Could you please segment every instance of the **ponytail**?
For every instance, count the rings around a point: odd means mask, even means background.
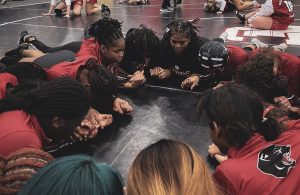
[[[272,141],[278,138],[281,133],[281,129],[279,123],[273,118],[267,118],[262,121],[261,126],[258,131],[267,141]]]

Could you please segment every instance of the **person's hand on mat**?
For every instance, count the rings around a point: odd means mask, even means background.
[[[213,157],[218,154],[221,155],[223,155],[220,151],[218,147],[214,144],[210,144],[212,145],[209,145],[208,150],[209,155],[212,157]]]
[[[160,79],[165,79],[171,76],[172,72],[170,69],[164,69],[160,67],[156,67],[152,69],[150,69],[150,75],[156,77],[158,77]]]
[[[190,88],[192,90],[197,86],[198,86],[200,79],[197,75],[193,75],[184,80],[181,84],[181,88]]]
[[[64,15],[66,16],[62,16],[65,18],[70,18],[70,15]]]
[[[93,125],[97,128],[101,128],[102,129],[111,124],[113,120],[112,115],[108,114],[102,114],[100,113],[96,110],[92,108],[90,108],[87,115],[85,116],[85,120],[87,120]]]
[[[299,116],[297,117],[300,117],[300,108],[296,107],[290,107],[290,112],[295,113]]]
[[[283,96],[279,96],[281,97],[275,97],[274,99],[274,103],[276,104],[282,109],[287,111],[288,110],[291,108],[291,105],[288,98]]]
[[[98,128],[90,122],[88,120],[84,119],[79,126],[78,125],[73,135],[72,137],[71,135],[71,139],[75,141],[75,140],[79,140],[80,141],[85,140],[85,142],[88,138],[92,138],[96,136],[98,131]]]
[[[49,13],[42,13],[43,16],[50,16],[52,14],[48,12]]]
[[[213,89],[217,89],[226,85],[226,84],[234,82],[235,81],[222,81],[214,87],[213,88]]]
[[[156,67],[152,69],[149,70],[151,71],[149,71],[151,76],[158,77],[159,73],[160,72],[162,68],[160,67]]]
[[[116,98],[114,101],[113,105],[113,109],[114,111],[119,113],[120,114],[128,114],[132,112],[133,110],[133,109],[128,102],[120,98]]]
[[[124,85],[126,89],[126,87],[127,86],[127,88],[135,88],[143,84],[146,80],[145,76],[144,75],[144,71],[136,71],[134,74],[129,76],[130,79],[129,80],[128,84],[129,85]]]

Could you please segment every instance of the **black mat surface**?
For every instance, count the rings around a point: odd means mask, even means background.
[[[129,166],[138,152],[151,143],[162,138],[174,138],[185,142],[191,145],[206,158],[207,152],[207,147],[210,142],[207,126],[205,120],[198,117],[196,107],[201,94],[188,92],[161,87],[146,86],[140,89],[122,95],[133,104],[134,110],[131,116],[125,117],[114,116],[114,124],[100,133],[97,138],[86,143],[75,144],[62,150],[58,155],[62,155],[78,153],[86,153],[94,156],[100,161],[110,163],[121,171],[122,175],[126,177]],[[38,0],[27,0],[25,1],[10,1],[4,6],[0,6],[0,56],[4,55],[5,51],[15,47],[21,31],[26,30],[35,35],[41,40],[51,46],[55,46],[83,39],[83,28],[103,16],[100,15],[78,17],[73,20],[52,16],[48,17],[41,16],[41,13],[48,12],[49,2]],[[176,9],[174,13],[160,14],[161,0],[150,0],[151,5],[139,6],[120,5],[117,1],[105,0],[98,3],[104,3],[110,6],[112,11],[111,17],[118,19],[123,22],[123,32],[142,23],[155,29],[160,37],[163,33],[164,26],[172,20],[178,18],[187,19],[200,18],[200,34],[211,39],[217,37],[226,30],[233,33],[234,27],[239,27],[233,35],[232,40],[241,39],[241,41],[228,41],[228,44],[242,45],[258,32],[251,31],[248,37],[247,32],[232,13],[226,13],[220,16],[212,13],[204,13],[202,0],[183,0],[181,7]],[[271,31],[258,33],[258,38],[270,44],[276,44],[283,41],[291,42],[287,51],[300,56],[300,21],[299,16],[300,10],[298,1],[294,1],[296,17],[294,30],[278,33]],[[242,34],[241,38],[236,34]]]

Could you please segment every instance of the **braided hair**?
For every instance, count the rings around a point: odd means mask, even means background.
[[[47,153],[42,150],[33,148],[23,148],[8,155],[6,158],[7,159],[5,165],[1,170],[3,170],[3,177],[0,181],[0,194],[5,195],[14,195],[18,193],[26,183],[30,180],[33,175],[37,173],[39,169],[43,167],[50,162],[54,160],[54,159],[51,155]]]
[[[159,38],[158,38],[153,30],[141,24],[139,28],[133,28],[129,29],[126,35],[125,44],[126,45],[124,54],[124,58],[134,58],[134,56],[137,60],[139,58],[144,61],[145,57],[143,53],[141,52],[146,52],[148,53],[150,58],[155,56],[156,54],[159,42]]]
[[[22,82],[22,80],[27,79],[38,79],[45,80],[47,79],[47,75],[45,70],[43,68],[36,64],[32,62],[20,62],[13,65],[3,68],[0,72],[4,72],[9,73],[15,76],[19,82]]]
[[[121,24],[118,20],[106,17],[105,17],[101,19],[100,19],[94,23],[89,27],[88,32],[89,36],[93,37],[101,44],[103,44],[108,47],[114,45],[116,40],[123,38],[123,36],[121,28],[122,22]]]
[[[163,37],[164,40],[169,41],[171,36],[175,33],[181,33],[185,34],[190,38],[191,42],[192,42],[199,39],[197,32],[199,32],[198,28],[200,28],[201,27],[197,26],[196,25],[200,19],[197,18],[191,21],[179,20],[175,20],[168,24],[167,26],[164,34]]]
[[[48,82],[40,83],[40,85],[30,90],[21,90],[9,95],[4,99],[0,101],[0,112],[2,112],[19,109],[23,110],[28,113],[41,117],[55,117],[53,116],[61,117],[67,119],[82,118],[87,112],[89,108],[90,104],[87,92],[81,83],[66,77],[64,77]]]
[[[91,101],[92,106],[100,112],[105,113],[110,113],[111,111],[113,100],[113,96],[118,94],[117,93],[118,87],[119,84],[117,79],[108,68],[104,67],[106,66],[99,65],[97,60],[93,58],[89,58],[91,59],[88,59],[84,66],[89,72],[90,88],[90,92],[92,96]]]

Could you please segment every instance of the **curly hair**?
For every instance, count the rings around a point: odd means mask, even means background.
[[[268,48],[267,50],[263,50],[253,57],[248,60],[244,65],[239,68],[238,73],[238,78],[239,82],[245,85],[256,92],[264,98],[264,100],[271,103],[275,97],[288,95],[287,79],[286,78],[274,75],[273,70],[274,64],[276,59],[280,58],[270,50]]]

